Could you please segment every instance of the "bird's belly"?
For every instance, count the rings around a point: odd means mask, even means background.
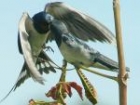
[[[78,66],[79,64],[83,64],[83,65],[88,67],[89,66],[91,65],[91,61],[89,57],[89,55],[88,55],[83,52],[78,48],[72,48],[68,46],[67,45],[62,43],[60,49],[61,52],[65,60],[68,62]]]
[[[34,56],[38,56],[42,49],[43,49],[43,45],[44,45],[48,36],[47,34],[42,35],[38,34],[32,34],[34,35],[30,36],[29,41],[31,46],[32,52]]]

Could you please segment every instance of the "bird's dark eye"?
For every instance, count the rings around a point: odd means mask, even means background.
[[[44,26],[48,26],[48,24],[44,22],[42,22],[41,25]]]
[[[42,22],[41,24],[40,22],[40,27],[44,29],[47,28],[48,28],[48,24],[44,22]]]
[[[38,32],[43,34],[44,33],[48,32],[49,28],[48,29],[48,24],[45,22],[40,22],[42,21],[38,22],[34,22],[34,26],[35,28]]]

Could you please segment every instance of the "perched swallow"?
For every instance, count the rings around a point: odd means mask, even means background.
[[[36,81],[42,84],[43,84],[44,80],[45,79],[41,76],[43,73],[43,72],[47,74],[50,72],[48,71],[56,72],[54,68],[54,65],[56,68],[56,66],[58,67],[49,57],[43,50],[47,39],[50,32],[48,28],[48,24],[46,24],[46,20],[44,16],[41,16],[44,14],[35,14],[31,19],[28,14],[29,13],[23,13],[22,17],[21,18],[19,23],[18,38],[18,44],[19,52],[24,55],[23,56],[25,60],[24,64],[23,65],[22,69],[16,82],[12,89],[9,92],[0,102],[1,102],[5,99],[6,99],[9,94],[18,87],[27,79],[30,77],[31,77]]]
[[[45,16],[39,16],[42,14],[36,15],[34,15],[32,19],[31,19],[27,13],[24,13],[19,23],[19,28],[18,41],[19,51],[22,55],[23,54],[25,61],[23,68],[24,70],[21,71],[28,70],[30,72],[30,76],[36,81],[42,84],[44,80],[37,68],[36,64],[40,63],[39,60],[41,59],[45,59],[46,61],[50,61],[50,58],[47,56],[43,50],[44,47],[49,34],[48,24],[46,24],[44,17]],[[45,54],[45,56],[41,57],[42,53],[43,55]],[[40,25],[40,23],[44,23]],[[43,58],[44,57],[46,58]]]
[[[98,51],[94,49],[89,46],[83,41],[79,39],[73,35],[69,31],[64,23],[55,19],[53,19],[50,21],[46,20],[50,26],[50,29],[52,33],[54,36],[56,42],[61,53],[66,61],[77,67],[81,67],[79,66],[82,65],[86,67],[93,67],[97,68],[102,69],[119,72],[119,67],[117,62],[103,55]],[[46,16],[44,16],[50,18],[54,16],[50,16],[52,15],[46,13]],[[129,71],[129,68],[126,68],[126,71]]]

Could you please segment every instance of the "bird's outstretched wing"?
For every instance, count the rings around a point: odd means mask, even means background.
[[[58,67],[47,55],[44,51],[41,51],[40,55],[39,56],[37,61],[36,66],[38,66],[38,70],[40,74],[46,73],[46,74],[50,73],[48,72],[51,71],[55,73],[56,72],[54,68],[54,66]],[[31,77],[29,70],[29,68],[26,63],[25,61],[24,64],[17,80],[17,81],[14,86],[13,90],[16,90],[17,86],[18,88],[23,82],[24,84],[24,81],[30,77]],[[42,66],[43,64],[43,68]]]
[[[26,63],[29,68],[30,72],[31,75],[34,80],[42,84],[43,84],[44,79],[43,78],[37,69],[35,65],[34,59],[32,53],[31,47],[28,41],[28,36],[29,36],[26,30],[28,28],[24,27],[29,25],[27,25],[31,20],[28,14],[29,13],[23,13],[23,14],[20,20],[19,25],[19,32],[18,30],[19,34],[18,42],[19,44],[19,50],[22,54],[23,53],[24,58]]]
[[[115,38],[112,32],[108,29],[102,24],[96,20],[85,14],[69,6],[62,2],[52,2],[54,3],[49,3],[45,6],[45,10],[44,11],[49,13],[54,16],[54,18],[61,21],[65,23],[68,29],[72,34],[81,39],[85,41],[91,40],[94,41],[98,40],[98,41],[102,42],[106,42],[116,44]]]
[[[38,70],[40,73],[41,74],[45,73],[48,74],[49,72],[50,71],[55,73],[56,72],[54,68],[54,66],[58,67],[49,57],[44,51],[41,51],[41,52],[37,61],[36,66],[38,66]],[[25,80],[31,77],[30,73],[29,68],[26,63],[25,61],[22,68],[22,69],[19,75],[17,80],[14,85],[11,89],[5,96],[4,98],[0,100],[0,103],[4,101],[10,94],[11,92],[16,90],[17,86],[18,87],[23,83],[24,83]],[[42,68],[41,65],[44,65]],[[44,62],[41,61],[42,59],[43,61]]]

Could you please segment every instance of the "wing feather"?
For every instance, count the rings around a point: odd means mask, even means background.
[[[51,3],[48,3],[45,8],[46,9],[44,10],[52,15],[57,19],[65,23],[68,29],[72,34],[81,39],[85,41],[91,40],[94,41],[98,40],[98,41],[102,42],[106,42],[114,44],[116,43],[115,38],[115,37],[111,31],[109,31],[109,29],[102,24],[96,20],[85,14],[69,6],[62,2],[55,2]]]
[[[23,54],[23,55],[28,67],[29,67],[30,72],[33,79],[38,82],[42,84],[43,84],[44,79],[43,78],[39,72],[38,71],[35,65],[34,59],[32,53],[30,43],[28,42],[28,38],[29,36],[27,32],[26,31],[26,27],[30,19],[27,13],[24,13],[19,23],[19,41],[21,48],[20,48]]]

